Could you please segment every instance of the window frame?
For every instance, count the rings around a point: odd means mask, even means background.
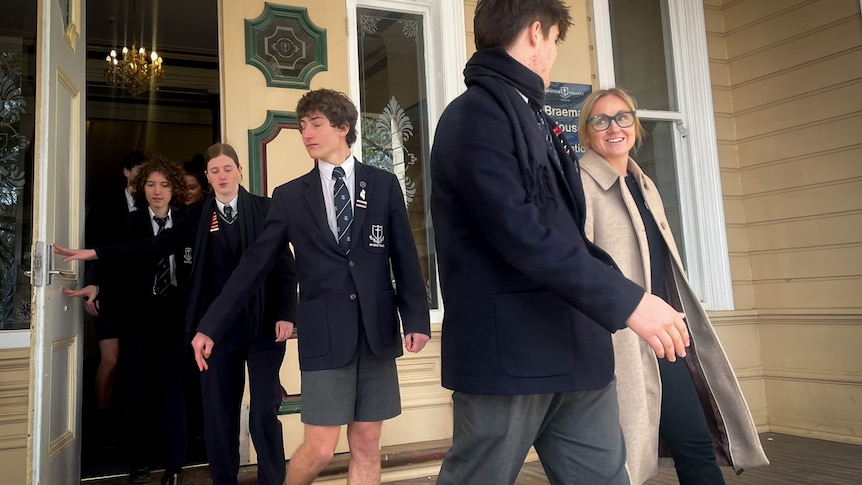
[[[463,28],[465,23],[463,2],[455,0],[346,0],[348,45],[349,95],[357,106],[361,106],[360,95],[358,41],[360,37],[357,27],[357,8],[369,8],[394,12],[402,12],[422,15],[425,40],[426,79],[429,140],[434,140],[437,123],[446,105],[464,91],[461,72],[466,62],[466,37]],[[431,323],[442,323],[444,304],[440,288],[438,267],[435,259],[433,270],[438,281],[437,290],[438,307],[430,310]],[[357,126],[357,140],[353,148],[354,153],[362,154],[360,126]],[[427,219],[431,224],[430,208],[427,197],[424,201]],[[429,244],[433,247],[433,227],[429,227]],[[430,194],[430,178],[425,193]]]
[[[687,269],[689,281],[707,310],[734,310],[734,305],[718,153],[703,7],[700,3],[683,0],[665,0],[668,11],[674,80],[679,111],[637,110],[642,119],[674,122],[677,179]],[[595,49],[596,83],[600,90],[616,86],[610,18],[609,0],[596,0],[592,2],[593,40]]]

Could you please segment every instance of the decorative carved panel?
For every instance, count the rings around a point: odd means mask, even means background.
[[[311,80],[316,73],[327,70],[326,31],[318,27],[311,21],[305,8],[265,3],[263,12],[257,19],[245,21],[246,43],[246,62],[258,68],[265,76],[268,86],[304,89],[309,89]]]
[[[264,196],[268,191],[266,180],[267,166],[267,145],[278,136],[283,129],[299,129],[299,123],[295,112],[289,112],[268,110],[266,119],[262,125],[255,129],[248,130],[249,154],[249,192]]]

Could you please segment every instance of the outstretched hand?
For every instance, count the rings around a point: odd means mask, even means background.
[[[626,325],[651,346],[655,352],[658,358],[667,358],[670,362],[674,362],[677,356],[682,357],[686,355],[685,348],[690,345],[690,340],[688,330],[684,320],[685,314],[678,312],[660,298],[646,292],[642,299],[632,314],[626,321]]]
[[[75,249],[67,248],[54,244],[53,249],[54,253],[64,257],[63,262],[79,261],[80,260],[84,261],[97,259],[97,255],[94,249]]]
[[[84,307],[86,312],[92,316],[97,317],[99,316],[98,311],[100,307],[97,297],[99,292],[99,287],[95,285],[90,285],[78,290],[74,290],[67,287],[62,287],[62,292],[69,297],[78,298],[83,298],[85,301]]]

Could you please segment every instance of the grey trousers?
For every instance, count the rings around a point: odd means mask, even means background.
[[[615,381],[602,390],[549,394],[505,396],[454,393],[454,428],[453,443],[444,460],[436,484],[441,485],[494,485],[513,484],[531,445],[535,446],[550,484],[628,485],[629,481],[625,468],[625,445],[620,425]]]

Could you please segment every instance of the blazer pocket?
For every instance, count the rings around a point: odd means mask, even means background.
[[[531,378],[561,375],[572,371],[574,364],[574,353],[572,309],[566,302],[548,292],[530,292],[526,293],[494,295],[494,307],[500,363],[503,372],[510,376]]]
[[[389,346],[396,344],[400,345],[400,334],[399,323],[396,308],[395,292],[389,290],[385,291],[381,291],[377,293],[378,314],[380,329],[381,341],[384,345]]]
[[[298,303],[296,318],[297,328],[298,347],[301,359],[308,359],[322,356],[328,353],[331,347],[327,307],[325,298],[316,300],[302,301]]]
[[[358,242],[368,253],[385,253],[389,250],[390,232],[391,226],[381,221],[375,221],[366,219],[366,220],[360,232],[360,239]]]

